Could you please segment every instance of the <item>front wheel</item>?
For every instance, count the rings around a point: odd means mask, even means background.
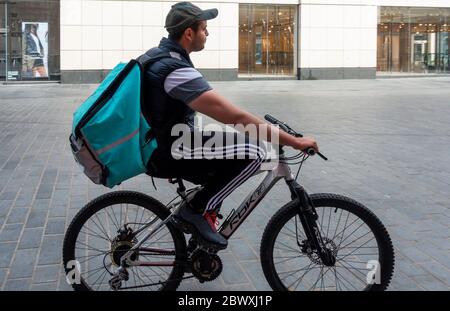
[[[386,229],[379,219],[371,211],[361,204],[349,198],[340,195],[330,194],[314,194],[310,196],[318,215],[317,223],[326,248],[331,252],[336,260],[333,265],[324,265],[320,258],[307,239],[299,218],[297,201],[292,201],[281,208],[272,218],[265,229],[261,243],[261,261],[263,270],[267,280],[273,290],[327,290],[336,291],[385,290],[388,286],[392,276],[394,267],[394,252],[392,242]]]

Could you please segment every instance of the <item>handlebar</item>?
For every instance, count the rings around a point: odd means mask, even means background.
[[[304,136],[300,133],[294,130],[287,124],[283,122],[268,114],[266,114],[264,118],[271,123],[279,126],[282,130],[291,135],[295,137],[302,137]],[[315,155],[316,151],[312,148],[307,148],[304,152],[311,156]],[[320,157],[326,161],[327,160],[329,159],[319,152],[317,152],[317,153]]]
[[[294,130],[287,124],[279,120],[268,114],[266,114],[265,117],[265,119],[271,123],[279,126],[284,131],[293,136],[298,137],[303,137],[303,135],[302,134],[297,132]]]

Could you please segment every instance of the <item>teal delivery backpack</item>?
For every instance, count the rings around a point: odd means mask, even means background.
[[[73,118],[72,130],[69,140],[75,160],[83,167],[85,174],[95,183],[111,188],[125,180],[146,172],[146,165],[157,145],[156,139],[151,133],[151,126],[142,112],[142,86],[144,69],[151,63],[168,56],[167,53],[160,53],[153,57],[148,57],[147,52],[136,60],[132,60],[127,63],[119,63],[105,78],[93,94],[82,103],[74,113]]]

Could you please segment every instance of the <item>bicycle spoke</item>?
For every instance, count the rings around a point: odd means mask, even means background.
[[[353,287],[354,290],[358,290],[357,288],[353,286],[352,282],[348,281],[337,269],[335,266],[335,269],[336,273],[340,275],[344,281],[352,287]],[[341,283],[348,289],[349,289],[348,287],[343,284],[345,283]]]
[[[368,232],[361,236],[355,239],[342,247],[343,248],[348,247],[346,246],[350,245],[355,242],[359,240],[369,234],[373,232],[369,231]],[[373,237],[369,240],[373,240],[375,238]]]
[[[87,247],[88,250],[91,250],[103,253],[106,253],[110,251],[108,250],[101,250],[97,248],[91,247],[88,245],[80,241],[78,241],[76,242],[82,244],[82,245]],[[82,249],[84,248],[80,248],[78,249]]]
[[[118,219],[117,221],[116,212],[115,214],[114,209],[111,205],[111,211],[113,215],[113,217],[110,216],[108,210],[109,209],[105,209],[106,213],[107,211],[108,216],[111,220],[111,221],[114,225],[116,228],[116,232],[120,229],[121,225],[121,222],[120,224]]]
[[[358,263],[367,264],[367,262],[365,261],[360,261],[346,260],[342,260],[345,262]]]
[[[338,248],[340,248],[341,244],[351,236],[353,236],[351,235],[355,232],[366,223],[362,222],[361,225],[360,225],[348,235],[345,239],[341,239],[340,244],[339,242]]]
[[[288,277],[291,276],[296,273],[302,271],[309,269],[313,269],[319,267],[310,267],[312,263],[309,263],[308,266],[303,268],[291,270],[281,272],[277,272],[278,275],[283,274],[289,273],[287,274],[290,274],[286,276],[282,279],[280,280],[283,280]]]
[[[296,240],[297,238],[295,236],[282,231],[279,232],[287,236]]]
[[[335,279],[336,286],[337,292],[340,288],[339,280],[338,280],[336,271],[335,267],[333,267]]]
[[[343,247],[339,248],[342,250],[343,249],[378,249],[378,246],[355,246],[353,247]]]
[[[298,249],[295,249],[286,244],[282,242],[278,241],[278,243],[282,244],[284,246],[293,251],[300,252],[298,253],[302,252]]]
[[[140,272],[141,272],[138,268],[136,271],[136,275],[140,281],[140,282],[142,285],[146,285],[147,282],[141,277]],[[143,291],[144,289],[142,286],[141,290]]]
[[[86,277],[87,280],[90,276],[91,277],[103,269],[104,270],[106,270],[104,266],[100,266],[102,267],[99,267],[89,270],[80,273],[81,276],[88,273],[93,272],[91,275]]]
[[[144,218],[145,211],[143,208],[141,217],[139,221],[140,225],[142,222],[143,216]]]
[[[98,225],[96,221],[92,218],[90,219],[103,233],[108,240],[111,241],[110,237],[109,236],[109,235],[106,230],[103,226],[102,223],[98,217],[98,215],[96,214],[92,215],[96,217],[96,218],[100,223],[100,225]]]
[[[337,257],[337,260],[342,260],[342,259],[347,257],[352,254],[356,251],[358,250],[356,249],[351,252],[347,254],[346,253],[344,257]],[[358,254],[359,256],[366,255],[375,255],[373,254]],[[370,240],[360,246],[363,246],[372,240],[371,238]]]
[[[117,219],[114,207],[114,206],[115,205],[111,206],[112,212],[115,220],[117,224],[117,229],[121,229],[120,228],[122,224],[121,221],[120,221]]]
[[[136,225],[138,217],[139,213],[139,212],[138,210],[135,214],[135,220],[133,225],[133,229],[136,230],[135,226],[137,226],[137,223]]]
[[[323,272],[323,266],[321,266],[321,271],[320,269],[319,275],[316,281],[313,285],[308,291],[311,291],[314,287],[315,289],[315,287],[318,282],[320,278],[321,280],[321,276]]]
[[[345,266],[342,262],[340,263],[343,267],[344,266],[349,269],[355,270],[361,273],[364,277],[367,276],[367,273],[363,273],[361,270],[361,269],[355,267],[349,263],[348,262],[346,263],[350,266]],[[371,271],[371,269],[366,268],[362,268],[362,270]]]
[[[298,288],[297,287],[298,287],[300,283],[306,275],[307,274],[311,271],[312,271],[312,269],[308,269],[308,270],[304,272],[298,280],[298,282],[296,282],[296,286],[295,285],[294,290]],[[310,266],[312,264],[311,262]]]
[[[102,287],[100,286],[102,285],[105,278],[107,274],[107,273],[106,269],[103,274],[102,280],[101,278],[98,288],[97,289],[97,290]],[[95,285],[95,284],[96,283],[92,284]]]
[[[137,276],[135,271],[133,270],[135,269],[129,269],[131,272],[134,280],[134,284],[135,286],[137,285],[139,286],[143,284],[143,283],[137,281]],[[140,288],[136,288],[137,290]]]
[[[333,209],[329,208],[330,212],[329,213],[329,217],[327,229],[327,233],[326,233],[325,237],[328,237],[329,230],[331,219],[331,214],[332,210]]]
[[[293,259],[297,259],[300,257],[296,256],[293,256],[295,257],[290,257],[286,259],[282,260],[278,262],[274,262],[274,264],[279,264],[289,261]],[[278,256],[277,258],[279,258]]]
[[[80,233],[85,234],[91,236],[97,237],[104,240],[108,242],[111,242],[108,239],[97,234],[92,234],[85,232],[81,230],[80,229]],[[92,231],[93,230],[89,228],[87,227],[85,228]]]
[[[79,264],[81,264],[87,262],[92,259],[98,257],[102,256],[106,256],[108,254],[98,254],[96,255],[91,255],[81,256],[77,256],[77,258],[85,258],[87,257],[87,259],[86,259],[82,261],[81,261],[78,259],[77,260]]]
[[[322,285],[323,279],[325,275],[332,267],[328,267],[325,273],[323,273],[323,267],[324,269],[323,265],[322,268],[318,278],[314,284],[308,291],[310,291],[315,288],[320,278],[321,282],[321,286]]]
[[[274,246],[274,249],[277,249],[282,250],[287,252],[299,254],[300,252],[299,250],[295,250],[284,248]]]
[[[297,272],[293,273],[294,275],[298,272],[301,271],[305,271],[305,270],[309,271],[310,268],[313,263],[311,263],[313,262],[309,263],[307,267],[300,269],[296,270],[292,270]],[[288,289],[298,281],[302,276],[302,274],[300,277],[294,280],[291,284],[285,287]],[[289,275],[288,275],[281,280],[283,280],[288,277],[293,275],[291,274]],[[286,272],[281,272],[283,273],[287,273],[292,271],[284,271]]]
[[[320,231],[323,232],[323,220],[325,213],[324,211],[322,214],[321,220],[319,224],[320,224]]]
[[[339,266],[335,266],[338,267],[343,268],[345,269],[353,275],[356,279],[360,281],[364,284],[366,284],[364,280],[362,280],[351,270],[347,267],[343,265]]]
[[[342,232],[342,236],[341,240],[339,244],[339,246],[341,242],[347,228],[347,224],[350,214],[351,213],[347,212],[347,216],[346,221],[344,225],[344,229],[337,234],[333,239],[340,235]],[[352,222],[349,226],[350,226],[358,219],[354,219],[356,220]]]
[[[125,223],[122,221],[122,204],[118,205],[120,206],[120,223],[121,225]]]
[[[340,214],[338,222],[336,226],[335,231],[332,238],[330,239],[333,240],[334,240],[336,236],[337,231],[339,226],[343,211],[341,208],[340,213]]]

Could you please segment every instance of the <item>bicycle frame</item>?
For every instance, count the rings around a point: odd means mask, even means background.
[[[228,240],[272,188],[280,179],[284,178],[291,192],[292,199],[298,198],[299,213],[301,222],[305,230],[305,233],[314,248],[318,250],[321,256],[328,256],[321,251],[325,249],[321,235],[315,222],[317,215],[310,199],[308,195],[302,186],[296,182],[288,164],[283,162],[284,156],[282,149],[280,149],[280,161],[275,168],[267,171],[266,175],[262,181],[253,192],[249,194],[236,210],[233,209],[218,231]],[[146,265],[145,262],[136,261],[134,262],[130,260],[131,255],[147,240],[162,227],[171,220],[172,215],[176,212],[176,208],[172,214],[155,227],[150,229],[148,233],[122,257],[121,262],[127,265]],[[136,231],[136,233],[142,232],[152,225],[157,220],[155,219]],[[259,170],[253,176],[261,174],[265,170]],[[180,207],[182,200],[178,204],[178,208]]]
[[[319,255],[325,264],[334,264],[334,259],[326,248],[316,222],[318,218],[315,208],[309,196],[303,187],[297,183],[293,176],[288,164],[282,161],[278,163],[277,167],[267,173],[260,185],[250,194],[246,198],[236,211],[234,209],[219,229],[219,232],[227,239],[229,239],[256,207],[259,203],[271,189],[280,179],[284,178],[290,190],[292,200],[296,199],[300,220],[305,232],[307,238],[313,249],[317,250]],[[281,160],[284,158],[282,149],[280,150]],[[259,170],[255,175],[261,173]],[[297,242],[300,247],[300,242]]]
[[[288,165],[284,163],[279,163],[275,168],[267,172],[266,176],[258,187],[250,194],[247,197],[237,210],[233,210],[219,230],[220,233],[228,240],[253,210],[271,189],[281,178],[285,178],[286,181],[294,182],[294,178]],[[130,258],[134,251],[140,248],[142,244],[161,228],[170,221],[171,217],[176,210],[176,208],[169,217],[158,224],[153,228],[151,228],[147,234],[122,257],[121,261],[127,265],[132,266],[145,265],[145,262],[131,261]],[[137,234],[149,228],[157,219],[153,219],[135,232]],[[261,174],[264,170],[258,170],[253,176]],[[180,206],[182,201],[178,202]]]
[[[287,163],[278,163],[278,165],[273,169],[267,172],[265,177],[255,190],[247,196],[241,205],[235,210],[233,210],[218,230],[226,239],[229,239],[256,207],[259,203],[267,194],[271,189],[280,179],[284,178],[287,183],[294,182],[294,177]],[[254,176],[264,172],[260,170],[253,175]]]

